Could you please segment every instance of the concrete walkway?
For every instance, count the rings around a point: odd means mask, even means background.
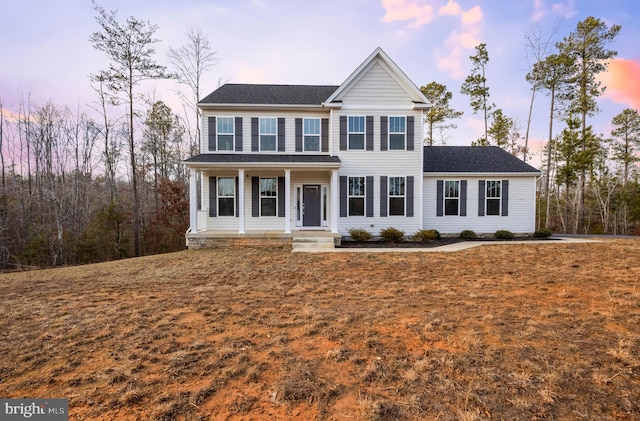
[[[400,247],[396,248],[346,248],[324,249],[305,249],[291,250],[295,252],[324,253],[328,252],[333,253],[400,253],[423,252],[455,252],[484,245],[502,245],[525,244],[535,244],[554,245],[572,243],[594,243],[601,242],[601,240],[597,240],[585,238],[554,237],[550,240],[505,241],[463,241],[436,247],[412,247],[404,248]]]

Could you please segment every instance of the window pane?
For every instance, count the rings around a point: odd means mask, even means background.
[[[389,177],[389,196],[404,196],[405,192],[405,177]]]
[[[389,149],[392,150],[404,150],[405,148],[405,135],[403,134],[390,134],[389,137]]]
[[[260,134],[272,134],[274,135],[278,132],[276,131],[277,119],[275,118],[260,118]]]
[[[365,199],[361,197],[350,197],[349,200],[349,216],[364,216],[365,212],[364,213],[365,203]]]
[[[233,134],[234,132],[234,121],[233,117],[218,117],[216,121],[217,125],[217,133],[220,134]]]
[[[349,177],[349,195],[352,196],[364,196],[364,186],[365,178],[363,177]]]
[[[304,132],[302,132],[306,135],[320,135],[320,119],[304,119],[303,123],[304,125]]]
[[[365,131],[365,118],[362,116],[349,116],[348,119],[348,131],[351,132],[359,132],[364,133]]]
[[[364,134],[349,134],[349,149],[364,149]]]
[[[274,135],[261,135],[260,138],[260,150],[263,151],[276,151],[276,136]]]
[[[404,197],[393,197],[389,199],[389,214],[392,215],[404,215]]]
[[[234,198],[219,198],[219,205],[218,212],[219,216],[235,216],[235,202]]]
[[[445,199],[444,202],[445,211],[445,215],[458,215],[458,206],[459,200],[457,199]]]
[[[276,185],[277,179],[275,178],[260,178],[260,195],[262,196],[275,197],[277,194],[277,183]]]
[[[499,181],[487,181],[486,184],[486,197],[496,198],[500,198],[500,186],[501,182]]]
[[[389,117],[389,133],[404,133],[405,131],[405,117]]]
[[[486,214],[489,215],[500,215],[500,199],[487,199],[487,210]]]
[[[223,151],[232,151],[233,149],[233,135],[218,135],[218,150]]]
[[[304,150],[307,151],[319,151],[320,149],[320,137],[318,136],[311,136],[305,135],[304,138]]]
[[[454,198],[458,198],[459,196],[459,181],[445,181],[444,196],[445,197]]]
[[[262,198],[261,201],[261,216],[276,216],[276,198]]]
[[[235,178],[218,178],[218,197],[222,197],[226,196],[227,197],[235,195]]]

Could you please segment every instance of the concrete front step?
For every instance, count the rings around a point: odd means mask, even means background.
[[[294,237],[292,240],[292,251],[308,251],[319,250],[334,249],[334,239],[330,237]]]

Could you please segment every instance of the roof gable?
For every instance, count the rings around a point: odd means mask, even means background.
[[[406,75],[379,46],[371,54],[335,91],[326,101],[327,104],[341,102],[346,95],[370,72],[382,68],[414,103],[427,104],[428,102],[426,98],[412,81]]]
[[[491,173],[495,174],[506,173],[540,174],[540,171],[500,148],[496,146],[425,146],[423,157],[423,169],[424,173]]]

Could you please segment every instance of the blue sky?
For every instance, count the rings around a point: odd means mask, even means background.
[[[611,48],[618,51],[618,57],[602,80],[609,88],[599,103],[602,111],[592,122],[597,133],[609,134],[611,119],[624,108],[640,108],[640,2],[628,0],[456,0],[331,0],[317,1],[273,0],[171,0],[105,0],[97,2],[107,10],[116,10],[120,22],[131,16],[159,25],[156,61],[167,65],[166,52],[169,46],[178,47],[186,43],[185,30],[192,25],[208,34],[219,61],[204,80],[203,89],[207,93],[216,88],[218,81],[241,83],[339,84],[379,45],[419,87],[433,81],[445,84],[454,95],[453,107],[466,113],[457,122],[459,128],[445,132],[449,145],[468,145],[482,134],[482,120],[472,113],[468,98],[460,93],[460,86],[471,67],[468,57],[474,53],[474,46],[481,42],[486,43],[490,58],[487,75],[492,101],[509,116],[516,119],[524,131],[530,97],[529,86],[524,79],[529,67],[525,49],[525,36],[535,24],[546,34],[555,26],[559,26],[558,39],[575,29],[577,23],[589,16],[600,18],[608,24],[619,24],[623,28]],[[30,96],[32,103],[40,104],[52,99],[57,105],[83,108],[95,99],[87,76],[107,66],[106,56],[92,48],[89,36],[98,29],[92,4],[87,0],[45,1],[41,0],[3,1],[0,17],[0,99],[8,111],[18,109],[20,97]],[[172,82],[145,84],[142,89],[165,101],[178,112],[180,106]],[[531,137],[541,140],[546,138],[547,108],[545,97],[538,96]]]

